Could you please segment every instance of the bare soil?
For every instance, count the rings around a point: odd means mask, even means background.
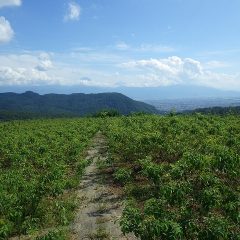
[[[82,179],[77,193],[79,201],[79,209],[77,209],[76,217],[71,227],[72,236],[71,237],[72,240],[83,239],[87,240],[88,239],[92,240],[97,239],[99,240],[104,239],[109,239],[132,240],[137,239],[133,236],[124,236],[121,231],[119,223],[123,208],[123,200],[121,195],[107,180],[106,174],[99,170],[98,165],[107,160],[107,147],[105,138],[99,131],[94,138],[92,146],[88,150],[86,159],[93,161],[86,169],[85,174]]]

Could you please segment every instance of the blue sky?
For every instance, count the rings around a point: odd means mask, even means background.
[[[211,87],[219,89],[240,91],[240,72],[239,68],[240,60],[240,0],[72,0],[0,0],[0,86],[49,86],[54,85],[67,86],[112,87],[158,87],[182,85]]]

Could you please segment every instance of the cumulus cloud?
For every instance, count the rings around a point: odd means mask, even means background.
[[[1,43],[5,43],[10,42],[14,35],[14,32],[8,20],[4,19],[6,18],[1,16],[0,19],[0,45]]]
[[[35,69],[18,68],[4,67],[0,67],[0,85],[16,85],[35,84],[41,84],[46,83],[44,84],[49,84],[52,79],[44,72],[38,71]]]
[[[79,85],[109,87],[154,87],[176,85],[198,85],[212,87],[227,90],[240,90],[240,74],[224,74],[211,69],[207,68],[207,62],[201,62],[191,58],[181,58],[177,56],[172,56],[167,58],[134,60],[129,61],[124,58],[117,57],[112,54],[108,55],[105,53],[91,51],[86,53],[76,52],[73,56],[71,52],[67,53],[28,52],[24,52],[17,54],[0,54],[0,86],[7,85],[50,85],[50,84],[67,86],[72,85]]]
[[[169,78],[170,83],[172,79],[176,79],[177,77],[183,73],[183,70],[185,62],[180,58],[175,56],[164,59],[152,59],[142,60],[132,61],[121,64],[122,67],[130,69],[135,70],[141,71],[146,73],[150,72],[151,73],[158,74],[161,78],[165,77]],[[188,64],[188,61],[186,61],[186,64]]]
[[[39,57],[39,63],[35,68],[36,70],[41,71],[47,71],[53,67],[53,64],[50,58],[50,55],[47,53],[41,53]]]
[[[64,16],[64,20],[67,21],[78,21],[80,17],[81,12],[81,8],[80,5],[75,2],[70,2],[68,5],[68,9],[66,15]]]
[[[120,65],[123,68],[128,70],[130,74],[135,74],[135,84],[137,86],[164,86],[180,84],[189,84],[207,86],[216,88],[229,89],[233,86],[240,89],[240,80],[239,75],[224,74],[216,72],[210,71],[206,68],[204,68],[204,64],[196,60],[189,58],[182,58],[175,56],[162,59],[152,59],[132,61],[124,63]],[[145,80],[145,85],[144,82],[144,78]],[[134,83],[131,83],[132,86]]]
[[[0,0],[0,8],[4,7],[13,6],[20,6],[22,2],[20,1],[22,0]]]
[[[2,16],[0,16],[0,45],[1,43],[5,43],[10,42],[14,35],[14,32],[9,21]],[[13,6],[19,6],[23,3],[22,2],[21,0],[0,0],[0,8],[4,7]]]
[[[14,85],[35,84],[49,84],[54,83],[55,77],[46,71],[52,67],[52,63],[47,53],[41,53],[39,54],[35,54],[29,55],[31,54],[8,55],[0,55],[0,85]]]

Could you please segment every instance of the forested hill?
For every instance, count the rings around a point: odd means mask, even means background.
[[[232,114],[240,114],[240,106],[221,107],[216,106],[216,107],[203,108],[199,108],[191,111],[184,111],[184,113],[194,113],[211,114],[221,115]]]
[[[30,91],[21,94],[13,93],[0,93],[0,119],[5,117],[6,115],[10,116],[15,114],[15,118],[20,118],[16,116],[23,116],[23,118],[27,118],[33,116],[43,115],[48,116],[81,116],[93,114],[98,112],[102,110],[113,109],[117,111],[122,114],[128,114],[134,112],[159,113],[153,106],[142,102],[136,101],[122,94],[118,93],[106,93],[92,94],[74,93],[69,95],[61,94],[52,94],[40,95]]]

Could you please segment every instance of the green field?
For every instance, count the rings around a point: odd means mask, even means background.
[[[240,239],[239,189],[240,163],[240,118],[236,115],[216,116],[195,114],[191,116],[175,115],[165,117],[150,115],[123,117],[89,118],[0,122],[0,239],[6,239],[10,236],[30,233],[41,229],[68,225],[72,220],[75,207],[73,189],[77,187],[85,167],[88,163],[84,158],[84,153],[96,132],[100,130],[107,138],[109,150],[109,158],[108,163],[114,170],[112,177],[117,185],[125,191],[126,205],[121,220],[121,226],[124,233],[131,232],[143,240],[176,239]]]
[[[1,137],[0,144],[0,239],[5,239],[10,235],[25,234],[40,228],[50,227],[67,224],[72,220],[71,211],[74,207],[74,201],[68,197],[68,191],[78,185],[80,177],[87,163],[83,157],[84,151],[98,128],[98,122],[94,119],[79,119],[71,120],[45,120],[23,121],[17,121],[0,124],[0,133]]]

